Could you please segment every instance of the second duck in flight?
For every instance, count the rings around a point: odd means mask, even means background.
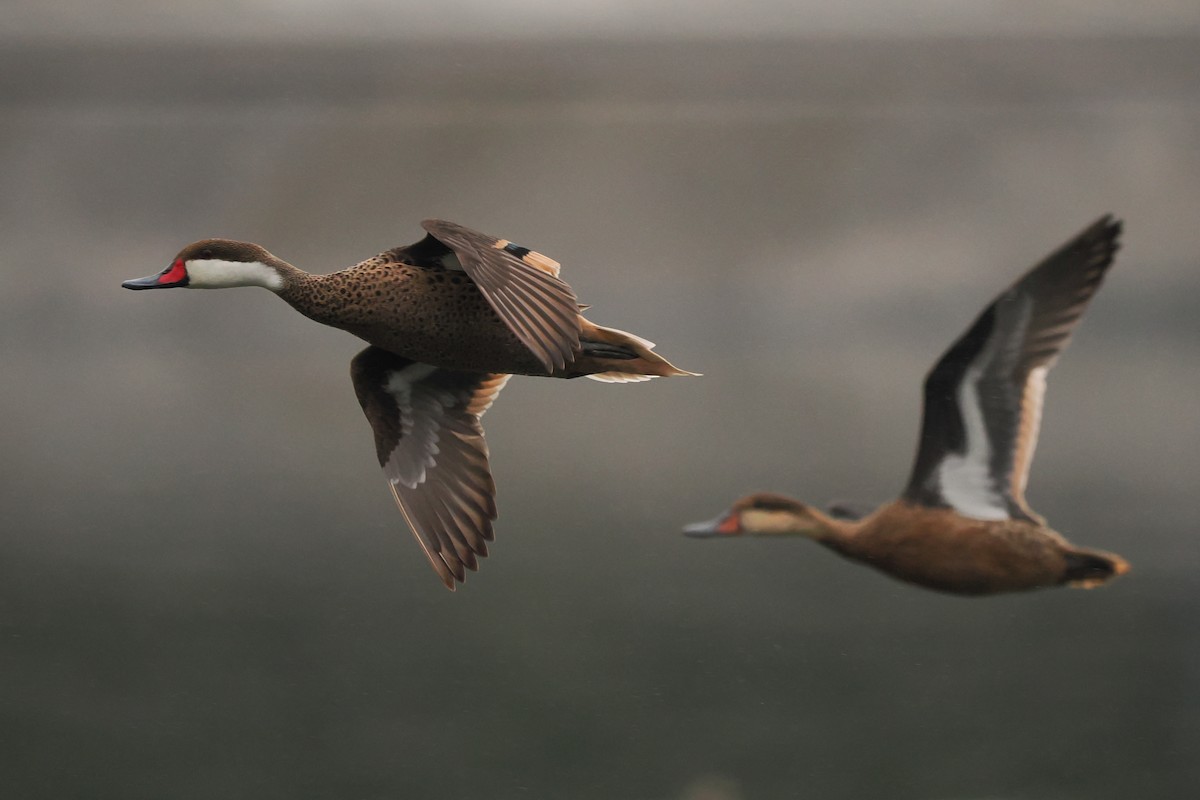
[[[121,284],[128,289],[265,287],[312,320],[347,331],[371,344],[353,359],[350,370],[356,394],[373,430],[378,457],[395,500],[438,575],[451,591],[486,554],[497,514],[487,448],[480,420],[512,373],[565,378],[584,376],[607,382],[639,381],[661,376],[691,375],[652,352],[653,344],[632,334],[595,325],[583,318],[574,291],[559,278],[559,263],[526,248],[446,221],[426,220],[422,224],[428,235],[412,245],[396,248],[329,276],[305,273],[254,244],[220,239],[201,240],[184,248],[162,272]]]
[[[897,578],[932,589],[961,594],[979,595],[1060,585],[1092,588],[1128,571],[1128,564],[1117,555],[1072,546],[1025,503],[1024,492],[1039,430],[1046,375],[1064,347],[1113,260],[1121,225],[1106,215],[1032,269],[991,303],[935,365],[925,380],[923,422],[914,468],[902,497],[859,519],[827,514],[783,495],[763,493],[743,497],[718,519],[685,527],[690,536],[795,535],[810,537],[844,556],[870,565]]]

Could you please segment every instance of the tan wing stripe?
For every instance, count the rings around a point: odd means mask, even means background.
[[[490,378],[482,382],[467,407],[467,412],[477,417],[482,417],[494,402],[499,392],[507,383],[511,375],[499,373],[494,373]]]
[[[561,268],[560,263],[536,251],[529,250],[520,260],[533,267],[558,278]],[[510,240],[500,239],[492,246],[499,250],[504,250],[508,245],[513,244]],[[515,245],[524,249],[522,245]],[[511,252],[512,257],[517,258]]]

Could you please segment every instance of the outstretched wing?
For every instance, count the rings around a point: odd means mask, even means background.
[[[510,376],[504,374],[451,371],[405,359],[371,345],[352,360],[351,373],[357,397],[374,432],[378,458],[397,503],[437,574],[451,591],[465,578],[465,569],[478,569],[477,557],[487,556],[486,542],[494,539],[492,521],[496,518],[495,489],[488,461],[488,450],[480,420]]]
[[[541,362],[549,374],[573,361],[580,348],[579,304],[573,290],[558,277],[560,264],[542,255],[508,241],[491,237],[454,223],[440,220],[424,220],[421,226],[430,234],[425,239],[403,249],[409,257],[448,268],[461,268],[478,287],[495,312]]]
[[[918,452],[904,499],[927,506],[949,507],[972,518],[1041,520],[1025,503],[1024,490],[1039,431],[1046,375],[1065,346],[1092,296],[1096,292],[1118,248],[1121,223],[1105,215],[1040,263],[988,306],[936,364],[925,380],[923,422]]]

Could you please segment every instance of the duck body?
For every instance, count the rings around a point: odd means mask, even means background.
[[[567,378],[585,376],[606,382],[634,382],[662,376],[689,375],[653,352],[654,344],[631,334],[584,320],[574,291],[559,278],[559,263],[527,248],[442,220],[423,221],[426,237],[410,245],[394,248],[339,272],[320,276],[300,270],[255,244],[221,239],[200,240],[183,249],[163,272],[122,283],[128,289],[262,287],[271,290],[309,319],[349,332],[370,344],[350,362],[355,393],[373,431],[378,459],[396,503],[442,582],[451,590],[487,555],[497,513],[495,491],[481,419],[512,374]]]
[[[411,360],[450,369],[547,376],[546,367],[504,323],[469,278],[453,270],[407,265],[384,254],[350,269],[326,275],[304,275],[286,283],[279,296],[307,318],[348,332],[368,343]]]
[[[297,271],[288,274],[278,295],[303,315],[315,321],[348,332],[370,344],[414,361],[449,369],[546,377],[572,378],[626,369],[632,374],[681,374],[652,353],[644,353],[643,341],[619,331],[595,325],[576,313],[580,344],[572,359],[548,372],[546,364],[534,354],[496,312],[472,280],[461,271],[436,264],[419,266],[406,262],[404,248],[376,256],[349,269],[322,276]]]
[[[1118,245],[1121,224],[1105,215],[1040,262],[987,306],[933,366],[925,380],[921,434],[908,485],[897,500],[861,517],[842,509],[826,514],[787,496],[761,492],[741,498],[717,519],[684,527],[684,534],[708,539],[743,535],[800,536],[811,538],[849,559],[870,566],[900,580],[934,590],[963,595],[985,595],[1055,586],[1092,588],[1128,571],[1129,564],[1114,554],[1074,547],[1030,508],[1025,499],[1025,489],[1040,426],[1047,374],[1058,358],[1112,262]]]
[[[841,526],[838,534],[818,540],[842,556],[870,566],[900,580],[937,591],[967,595],[985,595],[1063,585],[1092,586],[1129,568],[1122,559],[1111,554],[1075,548],[1053,529],[1025,520],[974,520],[950,509],[926,508],[903,500],[885,505],[859,523]]]

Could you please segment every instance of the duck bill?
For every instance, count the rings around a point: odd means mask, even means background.
[[[186,269],[181,261],[177,261],[169,267],[158,273],[136,279],[126,280],[121,284],[123,288],[134,290],[169,288],[187,286],[189,281]]]
[[[711,520],[689,524],[682,529],[684,535],[693,538],[712,538],[741,534],[740,523],[737,514],[727,513],[719,515]]]

